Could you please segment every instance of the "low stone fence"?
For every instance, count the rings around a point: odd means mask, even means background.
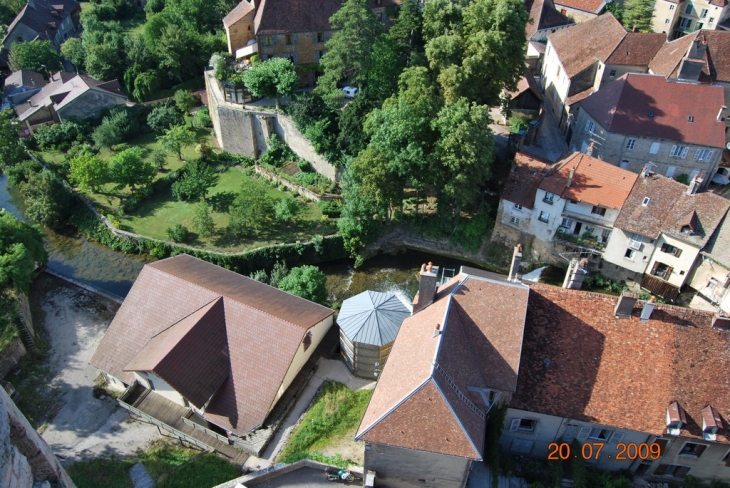
[[[255,165],[254,170],[263,177],[281,184],[290,190],[299,192],[299,194],[312,201],[328,201],[340,199],[342,196],[331,194],[320,195],[302,186],[292,182],[265,168],[259,165]]]
[[[17,366],[21,358],[24,357],[27,351],[20,337],[18,337],[2,350],[2,354],[0,356],[0,378],[4,378],[9,373]]]

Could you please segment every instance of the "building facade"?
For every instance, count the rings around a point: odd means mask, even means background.
[[[654,15],[652,19],[652,27],[654,32],[666,34],[668,38],[675,39],[702,30],[730,30],[728,19],[730,15],[730,4],[723,0],[694,0],[690,1],[660,0],[654,4]]]

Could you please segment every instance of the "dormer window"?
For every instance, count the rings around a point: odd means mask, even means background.
[[[682,427],[687,422],[685,413],[681,406],[676,402],[672,402],[667,409],[667,430],[669,434],[676,435],[680,435]]]
[[[701,410],[703,422],[703,438],[707,440],[716,440],[717,434],[722,424],[722,420],[715,408],[710,405],[708,405]]]
[[[682,226],[680,232],[683,234],[687,235],[692,233],[692,230],[690,226],[688,225],[684,225],[686,226]]]
[[[649,202],[650,202],[650,198],[645,196],[642,202],[642,206],[648,206]]]
[[[688,115],[688,122],[694,122],[694,117],[690,115],[689,117]]]

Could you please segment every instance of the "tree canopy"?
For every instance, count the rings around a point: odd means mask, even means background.
[[[10,66],[13,71],[26,70],[36,71],[43,74],[47,77],[52,73],[62,70],[62,56],[57,52],[53,48],[50,41],[33,40],[28,42],[15,42],[11,44],[9,56],[9,62]]]
[[[12,109],[5,109],[0,112],[0,170],[4,170],[19,163],[28,158],[25,148],[20,141],[19,132],[21,128],[19,121],[14,115]]]
[[[158,140],[164,149],[172,153],[176,153],[179,160],[182,160],[182,149],[187,146],[192,145],[195,141],[195,133],[183,125],[179,125],[167,130],[164,135],[158,137]]]
[[[261,97],[269,97],[275,99],[277,108],[281,108],[281,97],[286,96],[290,96],[298,86],[299,82],[299,78],[296,72],[294,65],[287,59],[277,57],[254,65],[244,73],[243,77],[244,83],[248,89],[254,96]]]
[[[146,185],[150,183],[156,174],[157,170],[153,164],[144,160],[139,148],[130,148],[122,151],[112,157],[110,161],[110,173],[111,179],[121,187],[129,186],[132,191],[137,187]]]
[[[324,305],[326,304],[328,295],[326,288],[326,275],[315,266],[309,265],[292,268],[288,275],[278,282],[277,287],[282,290],[305,299]]]
[[[39,229],[19,220],[4,209],[0,209],[0,288],[12,288],[26,293],[29,288],[33,272],[36,268],[45,266],[47,262],[47,254],[43,246],[43,236]]]
[[[86,190],[96,191],[100,186],[109,181],[109,166],[107,162],[97,156],[86,153],[73,158],[70,162],[69,171],[69,179],[81,189]]]
[[[652,21],[654,14],[654,3],[650,0],[625,0],[622,19],[620,20],[627,30],[632,31],[635,29],[639,32],[648,33],[653,32],[652,25]]]
[[[271,221],[274,212],[272,199],[268,195],[267,190],[263,183],[253,179],[246,179],[243,184],[240,191],[231,205],[229,209],[229,230],[235,237],[243,237],[247,235],[256,235]]]
[[[217,184],[219,177],[208,164],[200,160],[196,160],[186,164],[181,178],[172,185],[172,195],[181,200],[200,200],[205,198],[209,188]]]

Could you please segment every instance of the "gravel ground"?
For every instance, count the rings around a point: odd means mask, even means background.
[[[61,402],[56,406],[57,415],[39,430],[46,441],[65,464],[96,457],[113,455],[122,456],[134,454],[138,448],[143,448],[151,441],[160,437],[157,428],[149,424],[129,421],[127,414],[111,396],[99,400],[92,395],[94,380],[99,372],[88,363],[119,306],[113,302],[82,289],[46,275],[41,278],[42,292],[39,305],[43,313],[43,323],[51,344],[49,359],[51,370],[55,375],[52,382],[62,393]]]

